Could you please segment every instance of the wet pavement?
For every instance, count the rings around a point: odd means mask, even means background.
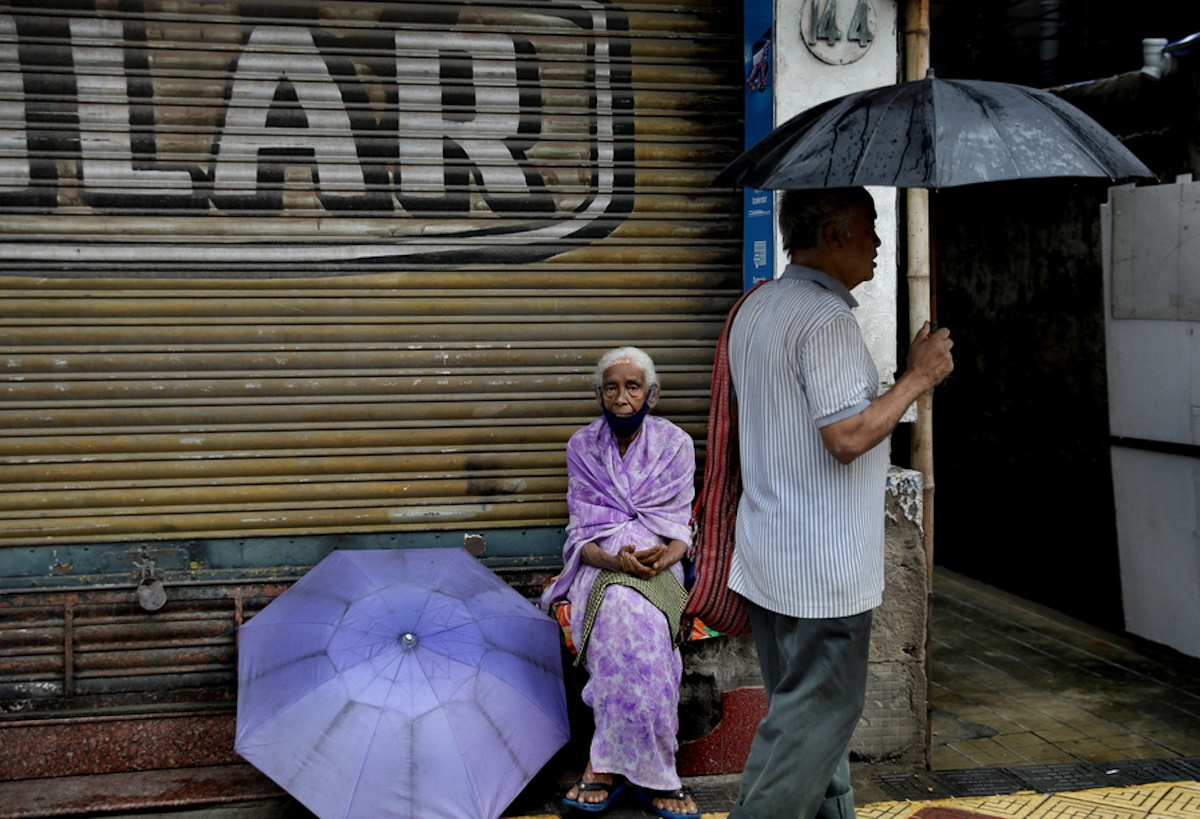
[[[852,766],[859,819],[1200,819],[1200,661],[1136,640],[1109,634],[970,580],[938,570],[932,627],[933,744],[930,767],[857,762]],[[308,819],[311,815],[246,765],[226,767],[0,783],[0,819],[53,816],[200,817],[207,819]],[[504,815],[511,818],[537,819],[571,815],[557,802],[584,762],[563,756],[547,767]],[[687,781],[707,819],[724,817],[736,798],[738,776],[697,777]],[[654,815],[627,798],[604,814],[615,819],[634,819]]]
[[[940,570],[936,575],[932,630],[933,770],[1200,756],[1200,661],[1152,644],[1112,635],[970,580]]]

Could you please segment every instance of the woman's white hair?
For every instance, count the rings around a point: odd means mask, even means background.
[[[645,377],[647,390],[651,388],[659,388],[660,384],[653,360],[646,352],[636,347],[627,346],[610,350],[601,357],[592,375],[592,386],[597,389],[602,387],[605,371],[614,364],[627,362],[639,368]]]

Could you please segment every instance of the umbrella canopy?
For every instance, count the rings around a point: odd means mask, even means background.
[[[1001,181],[1047,178],[1155,179],[1153,172],[1092,118],[1052,94],[1032,88],[1000,82],[938,79],[929,71],[926,78],[853,93],[813,107],[773,130],[729,165],[712,181],[714,186],[751,187],[761,190],[822,189],[861,186],[937,189]],[[913,439],[914,464],[924,474],[925,547],[932,577],[933,486],[930,394],[918,398],[918,422]],[[925,259],[910,259],[910,303],[914,328],[927,318],[937,326],[935,270],[932,252]],[[931,206],[909,211],[913,240],[933,222]],[[910,241],[910,253],[917,255],[930,247],[933,229],[925,242]]]
[[[239,630],[236,751],[320,817],[421,817],[497,817],[569,737],[558,625],[463,549],[335,551]]]
[[[1124,179],[1155,177],[1153,173],[1112,135],[1083,112],[1048,92],[1008,83],[928,78],[845,95],[807,110],[771,132],[722,171],[713,184],[775,190],[869,186],[935,189],[997,181],[1057,177]]]

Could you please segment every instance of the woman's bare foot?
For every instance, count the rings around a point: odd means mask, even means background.
[[[681,788],[675,791],[644,791],[645,796],[656,811],[664,811],[685,816],[694,815],[699,815],[699,809],[690,793]]]
[[[604,802],[609,799],[612,789],[589,789],[581,791],[577,784],[567,792],[565,799],[586,804],[596,804]],[[612,786],[615,778],[610,774],[604,773],[598,774],[594,772],[589,761],[581,777],[581,781],[585,783]]]

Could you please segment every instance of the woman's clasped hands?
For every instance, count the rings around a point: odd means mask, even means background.
[[[669,544],[660,544],[638,551],[632,544],[622,547],[616,555],[619,566],[619,571],[645,579],[651,579],[678,561],[687,548],[681,543],[677,545],[673,542]]]

